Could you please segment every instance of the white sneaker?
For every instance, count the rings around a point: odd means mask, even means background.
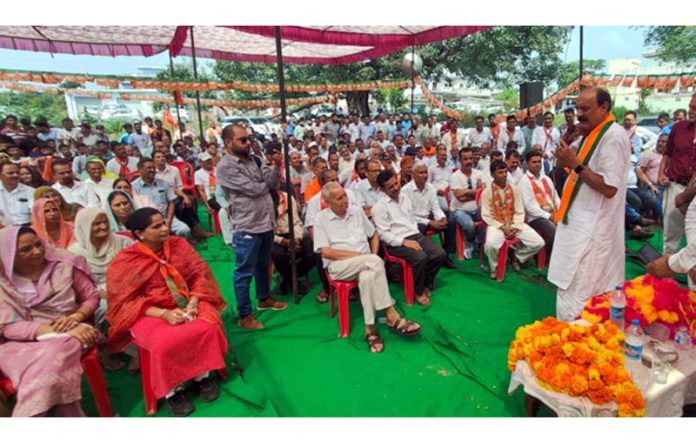
[[[466,248],[464,252],[464,256],[465,260],[468,260],[474,257],[474,249],[472,248]]]

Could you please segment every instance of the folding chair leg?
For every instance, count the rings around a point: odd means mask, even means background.
[[[505,274],[506,269],[507,257],[509,246],[506,240],[501,247],[498,256],[497,274],[496,277],[497,281],[500,282],[504,280]]]
[[[113,417],[113,413],[105,379],[100,365],[97,348],[93,347],[89,352],[82,357],[81,362],[83,368],[100,416],[103,417]]]
[[[464,234],[461,226],[457,225],[456,228],[456,245],[457,257],[459,261],[464,260],[464,251],[465,247],[464,240]]]
[[[412,269],[409,267],[402,266],[402,274],[404,285],[404,289],[405,301],[408,306],[412,306],[414,303],[414,285]]]
[[[142,347],[138,346],[139,356],[140,358],[141,374],[146,413],[148,415],[156,415],[158,408],[157,399],[154,394],[150,381],[151,373],[151,368],[150,353]]]
[[[338,294],[339,325],[340,331],[340,337],[348,337],[350,334],[349,305],[349,291],[342,288]]]

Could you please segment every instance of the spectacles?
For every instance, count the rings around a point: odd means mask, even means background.
[[[472,181],[469,177],[468,181],[468,185],[469,189],[473,189]]]
[[[242,143],[244,144],[248,142],[249,142],[249,137],[247,136],[243,137],[236,138],[236,140],[238,140]]]

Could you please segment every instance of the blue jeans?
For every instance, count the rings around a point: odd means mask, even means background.
[[[640,198],[642,206],[642,211],[652,210],[654,214],[654,217],[661,221],[662,217],[662,192],[657,196],[654,195],[652,191],[648,188],[642,187],[631,189],[632,193],[633,192]]]
[[[468,241],[472,240],[475,233],[474,224],[475,221],[481,221],[480,210],[478,209],[474,211],[469,211],[462,209],[455,209],[452,213],[452,217],[459,226],[461,226],[465,234]]]
[[[260,302],[269,297],[269,270],[273,240],[273,230],[264,233],[254,234],[243,232],[234,232],[232,242],[235,254],[234,287],[235,295],[239,317],[243,318],[251,314],[251,303],[249,295],[249,291],[252,275],[255,280],[256,297]]]

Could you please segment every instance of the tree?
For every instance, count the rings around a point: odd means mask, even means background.
[[[191,63],[177,63],[173,65],[173,76],[169,69],[157,73],[156,78],[160,80],[173,81],[195,81],[194,76],[193,67]],[[212,77],[203,66],[198,66],[198,81],[210,81]],[[201,99],[215,99],[217,94],[213,91],[203,91],[199,93]],[[196,96],[196,91],[182,91],[182,96],[186,98],[190,98],[194,99]],[[154,102],[153,106],[155,110],[159,110],[168,106],[166,103]],[[200,109],[207,109],[210,107],[202,105]],[[169,94],[174,91],[168,91]]]
[[[563,88],[571,83],[579,77],[579,61],[574,61],[563,64],[559,69],[556,80],[556,85],[557,89]],[[603,71],[606,67],[606,60],[584,59],[583,62],[583,71],[586,72],[590,70],[597,72]]]
[[[648,107],[646,104],[646,98],[650,95],[652,94],[652,90],[648,89],[641,89],[640,92],[639,100],[639,104],[637,112],[640,114],[649,114],[650,112]]]
[[[519,95],[517,91],[513,88],[507,88],[496,96],[496,99],[502,101],[505,111],[515,110],[519,108]]]
[[[46,92],[33,92],[29,93],[25,92],[9,92],[7,93],[0,93],[0,108],[6,109],[7,113],[16,115],[20,118],[24,117],[28,117],[33,121],[39,116],[45,116],[53,126],[60,126],[61,120],[68,115],[64,96],[61,94],[53,94]]]
[[[650,26],[646,28],[644,45],[657,47],[656,55],[658,60],[666,62],[691,63],[696,62],[696,26]]]

